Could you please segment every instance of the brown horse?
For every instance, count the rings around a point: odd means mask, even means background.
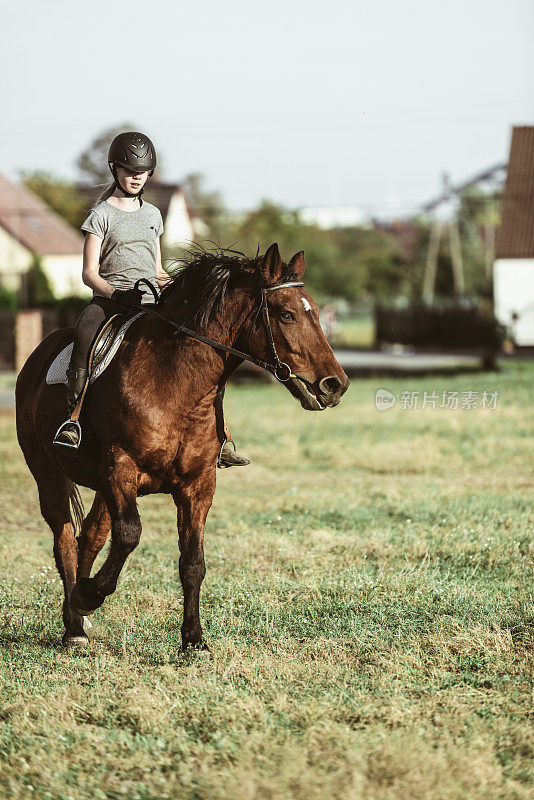
[[[266,362],[305,409],[318,411],[338,404],[349,383],[321,330],[317,306],[301,285],[305,264],[302,251],[284,264],[275,243],[264,256],[251,259],[231,251],[192,251],[181,271],[164,290],[156,307],[159,316],[147,313],[133,322],[108,369],[90,386],[82,413],[84,435],[78,451],[52,445],[53,436],[65,414],[65,387],[45,383],[45,375],[53,359],[73,338],[72,328],[52,332],[31,354],[18,377],[16,389],[17,432],[19,443],[38,487],[41,513],[53,532],[55,561],[64,585],[64,645],[88,644],[82,618],[97,609],[115,589],[124,561],[140,541],[141,526],[136,497],[153,493],[170,493],[176,506],[180,553],[179,568],[184,597],[182,646],[204,647],[199,614],[199,594],[205,571],[203,547],[204,525],[215,492],[217,458],[221,444],[220,417],[221,387],[243,359],[176,330],[176,325],[192,325],[199,334]],[[96,490],[93,506],[85,519],[76,484]],[[92,578],[91,567],[111,531],[111,543],[105,563]]]

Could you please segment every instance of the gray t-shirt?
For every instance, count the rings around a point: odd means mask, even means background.
[[[129,212],[117,208],[107,201],[102,201],[91,210],[81,227],[81,231],[94,233],[102,239],[99,267],[99,275],[116,289],[128,289],[133,287],[136,279],[147,278],[158,292],[156,277],[157,238],[163,231],[163,223],[161,214],[158,208],[140,198],[142,206],[135,211]],[[147,303],[154,302],[153,295],[145,285],[140,287],[144,293],[142,302]],[[94,290],[92,296],[99,295]]]

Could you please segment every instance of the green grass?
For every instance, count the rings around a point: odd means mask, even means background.
[[[372,800],[534,798],[532,708],[533,431],[534,362],[507,363],[502,372],[447,377],[356,379],[338,408],[321,414],[305,413],[280,385],[229,387],[225,408],[237,446],[254,462],[248,468],[218,471],[218,488],[206,531],[207,574],[202,595],[202,622],[213,654],[180,655],[181,593],[178,576],[174,506],[169,498],[155,496],[139,501],[144,528],[140,546],[129,559],[115,595],[93,616],[92,647],[86,655],[61,649],[60,589],[53,565],[51,535],[39,514],[35,486],[16,444],[12,412],[0,413],[1,486],[0,515],[0,796],[60,800],[178,798],[241,800],[272,798],[334,798]],[[374,395],[376,390],[500,391],[496,410],[375,410]]]

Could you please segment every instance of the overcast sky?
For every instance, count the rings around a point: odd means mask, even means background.
[[[534,0],[270,0],[264,3],[236,0],[195,2],[96,0],[86,3],[52,0],[47,3],[4,3],[0,47],[1,112],[0,117],[1,171],[16,179],[19,169],[45,169],[64,177],[77,177],[74,163],[78,154],[102,130],[129,120],[153,139],[167,180],[178,181],[190,171],[204,172],[209,188],[218,188],[231,208],[246,209],[266,197],[292,207],[304,205],[356,205],[368,212],[384,213],[397,207],[399,215],[438,193],[443,170],[456,182],[507,158],[512,124],[534,124]]]

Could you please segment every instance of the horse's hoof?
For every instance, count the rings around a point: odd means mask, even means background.
[[[85,604],[80,596],[77,583],[73,588],[70,597],[70,606],[73,611],[83,617],[85,617],[93,612],[85,608]]]
[[[211,655],[211,651],[209,647],[204,641],[201,641],[197,643],[182,643],[180,650],[180,652],[185,653],[194,651],[197,652],[206,652]]]
[[[82,648],[86,649],[90,646],[90,642],[89,638],[85,635],[70,635],[65,633],[62,639],[62,644],[68,648]]]
[[[81,578],[75,585],[72,590],[70,597],[70,606],[74,612],[84,617],[91,615],[102,604],[103,600],[101,601],[91,589],[92,587],[89,578]]]

